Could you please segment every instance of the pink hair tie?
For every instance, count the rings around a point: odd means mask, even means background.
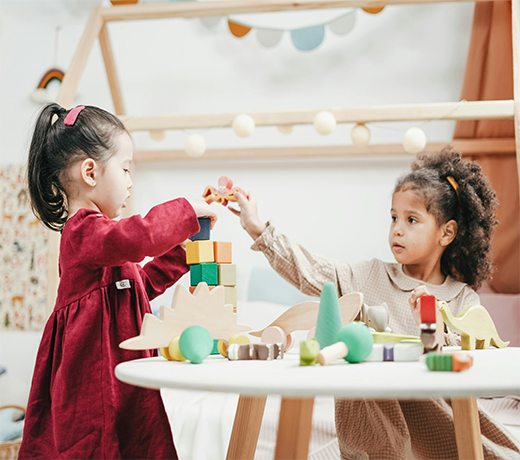
[[[70,126],[74,125],[79,114],[84,108],[85,110],[85,106],[78,106],[71,110],[70,110],[66,117],[65,116],[64,123],[65,125]]]

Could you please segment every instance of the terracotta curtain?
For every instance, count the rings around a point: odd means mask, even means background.
[[[511,2],[476,2],[471,40],[466,67],[461,99],[472,100],[500,100],[513,99],[513,66]],[[497,217],[500,223],[495,232],[491,257],[495,266],[495,271],[490,285],[496,292],[507,293],[520,293],[520,218],[518,169],[515,155],[478,155],[471,159],[477,160],[491,181],[500,202]],[[454,138],[511,138],[515,136],[513,120],[479,120],[477,121],[460,121],[456,123]]]

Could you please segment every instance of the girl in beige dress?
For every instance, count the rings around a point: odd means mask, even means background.
[[[432,294],[439,300],[446,301],[455,316],[464,306],[481,303],[475,291],[491,274],[492,269],[489,257],[491,235],[496,224],[495,211],[497,200],[488,180],[477,163],[463,160],[458,152],[444,150],[437,154],[420,156],[412,165],[412,170],[397,181],[392,201],[389,241],[396,263],[386,263],[376,259],[355,264],[346,264],[311,253],[288,237],[277,232],[271,222],[264,223],[259,219],[254,196],[250,192],[246,198],[239,193],[235,194],[241,210],[231,209],[240,219],[242,226],[254,240],[253,250],[262,251],[276,271],[305,294],[319,296],[324,282],[335,282],[340,296],[350,292],[362,292],[367,305],[388,304],[390,313],[389,327],[396,334],[419,335],[420,314],[418,298],[424,294]],[[342,459],[458,459],[450,401],[442,399],[418,400],[353,400],[337,399],[335,405],[335,421]],[[504,427],[479,408],[484,455],[485,459],[520,459],[520,443],[511,436]],[[460,345],[460,336],[444,327],[444,345]]]

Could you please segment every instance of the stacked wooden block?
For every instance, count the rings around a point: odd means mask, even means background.
[[[225,304],[233,304],[235,312],[237,305],[236,276],[236,265],[232,263],[232,242],[210,241],[210,227],[209,218],[199,218],[201,228],[200,232],[190,238],[186,245],[186,251],[187,263],[190,267],[190,292],[193,293],[197,285],[201,282],[205,282],[209,286],[210,290],[219,285],[224,286],[225,296]]]

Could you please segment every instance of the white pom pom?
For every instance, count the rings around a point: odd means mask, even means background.
[[[252,117],[246,114],[240,114],[235,117],[233,121],[232,126],[233,130],[237,136],[244,138],[250,136],[253,132],[255,128],[255,123]]]
[[[353,127],[351,134],[351,139],[354,145],[359,146],[367,146],[369,143],[371,135],[370,131],[364,124],[360,123]]]
[[[319,134],[326,135],[330,134],[335,128],[337,123],[335,118],[333,114],[327,111],[323,111],[316,114],[315,118],[313,123],[314,127]]]
[[[162,130],[150,130],[149,133],[151,138],[156,141],[161,141],[165,139],[166,137],[166,131]]]
[[[403,140],[403,146],[406,152],[413,154],[421,153],[425,148],[427,143],[426,135],[422,129],[416,127],[412,127],[405,132]]]
[[[185,150],[188,156],[195,158],[202,156],[206,150],[206,144],[205,140],[201,135],[197,134],[191,134],[187,139],[185,145]]]
[[[293,132],[294,128],[294,126],[293,125],[289,125],[285,124],[287,125],[278,125],[277,127],[280,133],[285,134],[290,134]]]

